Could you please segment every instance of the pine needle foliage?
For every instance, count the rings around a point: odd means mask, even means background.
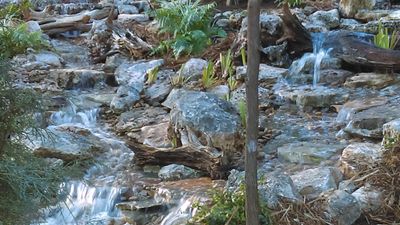
[[[26,23],[16,24],[10,19],[4,19],[0,21],[0,58],[3,59],[10,58],[18,54],[26,53],[27,48],[39,49],[44,48],[49,46],[43,41],[40,32],[29,32]]]
[[[171,49],[175,57],[178,58],[182,55],[187,54],[197,54],[202,52],[207,46],[211,44],[211,37],[215,36],[218,37],[225,37],[226,35],[225,31],[221,28],[213,27],[211,24],[213,16],[212,14],[216,5],[215,3],[203,5],[200,4],[200,0],[192,1],[194,0],[173,0],[171,1],[160,1],[160,8],[156,9],[154,13],[155,15],[155,19],[158,23],[160,28],[160,33],[165,33],[171,36],[171,40],[168,40],[161,43],[157,49],[157,51],[167,51]]]

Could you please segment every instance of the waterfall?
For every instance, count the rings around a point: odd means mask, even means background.
[[[323,33],[315,33],[312,35],[313,45],[313,55],[315,59],[314,63],[313,72],[313,88],[316,88],[320,80],[321,67],[322,61],[325,58],[329,57],[329,52],[333,49],[327,49],[323,48],[323,43],[325,39],[325,34]]]

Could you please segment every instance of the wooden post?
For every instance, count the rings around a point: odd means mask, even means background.
[[[260,44],[260,27],[259,23],[260,7],[260,0],[248,0],[248,15],[247,38],[247,49],[248,55],[246,89],[247,111],[246,143],[245,164],[246,201],[246,225],[259,225],[259,206],[257,180],[257,149],[258,127],[259,114],[258,107],[258,81],[260,58],[259,48]]]

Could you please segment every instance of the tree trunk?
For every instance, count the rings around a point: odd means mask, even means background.
[[[246,131],[247,138],[246,136],[245,172],[246,194],[246,225],[259,225],[259,207],[257,181],[257,148],[258,126],[258,119],[259,115],[258,106],[258,79],[260,59],[260,27],[259,23],[260,7],[260,0],[249,0],[248,5],[248,25],[247,40],[248,54],[247,71],[246,92],[247,108]]]

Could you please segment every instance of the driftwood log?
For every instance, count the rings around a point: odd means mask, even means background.
[[[349,64],[354,65],[370,68],[391,69],[400,69],[400,51],[396,50],[386,49],[380,48],[374,45],[372,40],[374,36],[366,34],[344,31],[338,31],[334,32],[330,32],[327,36],[322,46],[326,49],[331,49],[331,55],[339,58],[343,60]]]
[[[134,151],[135,155],[135,162],[138,166],[151,165],[158,165],[163,166],[171,164],[179,164],[187,166],[201,171],[209,174],[212,179],[217,179],[226,178],[229,168],[223,166],[222,157],[220,153],[216,152],[216,150],[210,147],[194,147],[187,145],[172,149],[155,149],[148,146],[131,141],[127,141],[127,145]]]
[[[283,6],[283,14],[280,16],[283,22],[283,36],[275,42],[279,44],[286,42],[288,43],[288,51],[291,55],[298,56],[306,52],[312,51],[313,48],[311,35],[301,23],[295,15],[290,12],[289,6],[286,2]]]

